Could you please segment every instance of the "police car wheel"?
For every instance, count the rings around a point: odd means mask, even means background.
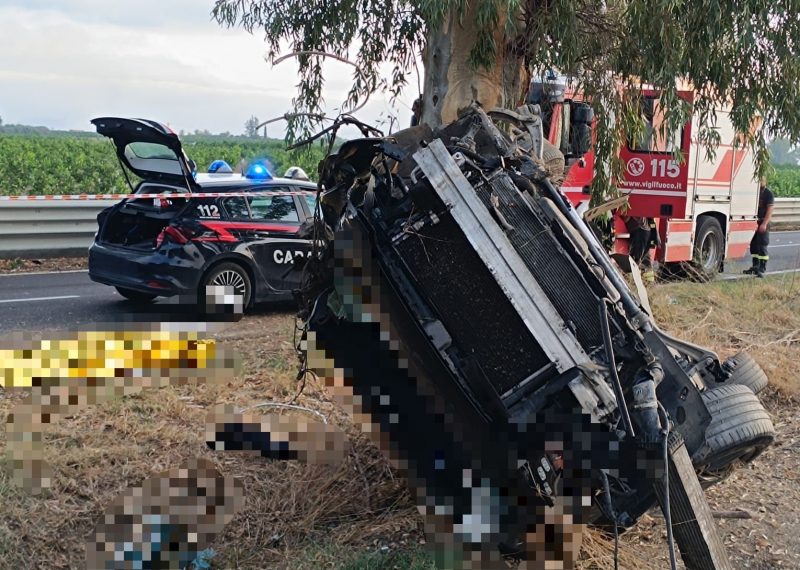
[[[705,442],[691,457],[702,486],[708,487],[726,478],[738,464],[745,464],[755,460],[775,439],[775,430],[769,415],[758,398],[748,387],[734,384],[706,390],[701,393],[704,402],[712,417],[705,435]]]
[[[240,313],[249,306],[252,295],[252,283],[247,271],[237,263],[226,262],[213,267],[205,276],[201,283],[199,295],[201,308],[208,312],[229,312]]]
[[[148,303],[153,301],[157,296],[157,295],[145,293],[121,287],[115,287],[115,288],[119,294],[130,301],[137,303]]]

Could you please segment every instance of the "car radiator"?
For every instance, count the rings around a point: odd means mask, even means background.
[[[519,191],[506,173],[502,171],[490,180],[491,194],[485,187],[476,192],[488,210],[494,208],[510,227],[506,233],[507,238],[524,263],[533,278],[540,286],[561,317],[564,323],[576,337],[588,354],[603,344],[598,310],[601,300],[586,279],[598,280],[593,276],[582,273],[575,264],[565,248],[570,243],[560,241],[547,218],[547,214],[538,203],[541,199],[527,197]]]
[[[434,141],[413,156],[427,180],[420,180],[418,184],[431,185],[420,191],[439,196],[435,214],[411,231],[407,227],[396,231],[393,236],[394,250],[424,298],[428,301],[461,352],[475,359],[495,391],[501,397],[534,390],[556,375],[588,361],[589,355],[602,346],[599,309],[605,290],[601,280],[586,261],[577,257],[582,254],[551,209],[519,191],[504,171],[475,187],[466,179],[453,158],[440,141]]]
[[[514,307],[498,286],[489,270],[476,253],[451,216],[448,215],[414,233],[404,233],[396,242],[395,249],[423,295],[430,304],[462,353],[475,359],[498,395],[502,395],[525,379],[550,366],[550,360],[536,340],[531,335]]]

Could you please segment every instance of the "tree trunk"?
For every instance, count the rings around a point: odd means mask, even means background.
[[[494,33],[495,43],[498,47],[496,64],[489,68],[474,68],[469,62],[469,57],[477,35],[477,27],[475,23],[475,12],[478,2],[470,2],[467,12],[459,16],[452,13],[446,16],[440,28],[429,32],[423,57],[425,68],[422,121],[434,128],[455,120],[460,110],[478,101],[486,110],[496,107],[514,108],[520,103],[522,92],[523,69],[522,60],[510,47],[513,43],[505,34],[505,21],[502,17]]]

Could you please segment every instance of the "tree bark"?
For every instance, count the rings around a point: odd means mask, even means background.
[[[475,12],[478,2],[471,2],[467,11],[460,15],[451,13],[445,17],[440,28],[429,31],[423,56],[425,72],[422,114],[422,121],[434,128],[455,120],[461,110],[476,102],[481,104],[487,110],[497,106],[514,108],[519,104],[524,75],[522,59],[509,47],[514,44],[505,34],[505,19],[501,18],[494,32],[494,39],[497,46],[497,62],[489,68],[474,68],[468,60],[477,35],[477,27],[475,23]]]

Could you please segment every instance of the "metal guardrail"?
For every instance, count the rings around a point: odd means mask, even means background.
[[[117,203],[112,200],[104,201],[93,200],[70,202],[0,202],[0,259],[20,257],[54,257],[76,255],[84,255],[92,240],[97,228],[96,216],[103,209]],[[779,224],[800,224],[800,198],[776,198],[773,222]]]
[[[776,198],[772,219],[773,223],[800,223],[800,198]]]
[[[0,203],[0,258],[31,257],[52,257],[85,255],[97,229],[97,214],[103,209],[116,203],[116,201],[93,201],[76,202],[15,202]]]

